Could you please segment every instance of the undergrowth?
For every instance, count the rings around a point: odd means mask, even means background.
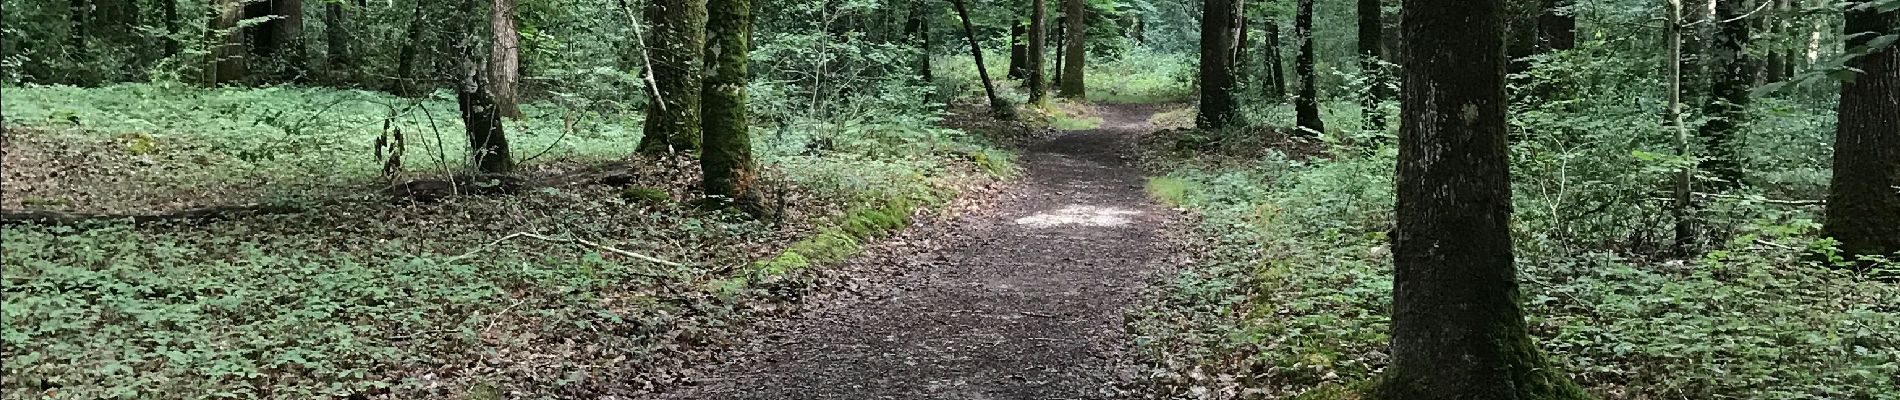
[[[952,121],[920,91],[893,91],[826,115],[760,113],[777,122],[753,127],[767,196],[784,218],[777,223],[696,208],[697,171],[690,159],[635,159],[635,185],[548,187],[509,196],[455,197],[436,204],[337,203],[310,213],[254,217],[196,225],[6,226],[4,236],[0,386],[3,398],[464,398],[496,393],[536,397],[638,396],[677,383],[687,366],[735,340],[735,328],[759,316],[780,313],[825,282],[824,269],[964,192],[1015,174],[1014,154]],[[295,88],[223,89],[124,85],[92,89],[53,87],[7,88],[8,167],[105,163],[124,169],[88,170],[91,176],[7,174],[7,207],[144,212],[172,205],[145,199],[186,196],[174,185],[139,186],[140,170],[169,169],[201,172],[164,178],[191,187],[260,187],[256,197],[284,196],[312,182],[335,182],[310,197],[354,196],[363,186],[383,182],[369,146],[392,111],[410,139],[408,164],[418,174],[442,172],[430,124],[455,133],[452,99],[412,101],[366,92]],[[525,168],[530,175],[619,158],[638,142],[637,117],[621,114],[579,115],[548,104],[533,104],[529,119],[509,125],[524,158],[552,149]],[[112,143],[108,153],[70,159],[27,154],[20,143]],[[32,194],[42,201],[22,201],[14,187],[55,187]],[[445,133],[443,150],[454,165],[460,144]],[[115,199],[110,207],[88,207],[93,198]],[[204,202],[249,201],[240,196],[209,198]]]

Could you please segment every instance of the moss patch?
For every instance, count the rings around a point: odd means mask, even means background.
[[[802,255],[811,263],[827,264],[841,261],[861,250],[859,242],[853,237],[840,229],[834,228],[825,230],[814,236],[793,244],[787,249],[787,253],[797,253]]]

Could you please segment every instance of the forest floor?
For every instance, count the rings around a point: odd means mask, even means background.
[[[1099,129],[1069,131],[1027,148],[1021,161],[1025,179],[975,212],[912,229],[843,265],[861,290],[769,328],[752,343],[740,346],[724,363],[707,365],[689,374],[690,384],[670,394],[679,399],[765,399],[792,398],[1095,399],[1128,397],[1139,372],[1122,317],[1141,292],[1172,266],[1185,263],[1173,232],[1182,232],[1179,213],[1158,206],[1142,193],[1143,175],[1126,154],[1135,138],[1154,129],[1148,121],[1156,106],[1124,105],[1103,107],[1104,122]]]

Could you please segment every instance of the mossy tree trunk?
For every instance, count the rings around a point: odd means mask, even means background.
[[[1709,119],[1697,130],[1703,146],[1701,169],[1713,175],[1716,180],[1706,186],[1721,191],[1740,185],[1743,176],[1734,147],[1738,132],[1744,125],[1753,80],[1751,61],[1747,48],[1750,32],[1750,22],[1743,16],[1746,11],[1739,0],[1723,0],[1717,2],[1713,19],[1717,26],[1707,51],[1710,71],[1709,97],[1703,105],[1704,113]]]
[[[1047,86],[1045,81],[1043,61],[1046,53],[1047,29],[1047,0],[1030,0],[1032,4],[1031,17],[1027,34],[1026,62],[1027,80],[1025,84],[1028,88],[1029,103],[1039,107],[1045,106],[1047,98]]]
[[[1296,58],[1296,73],[1299,79],[1298,95],[1295,103],[1296,113],[1296,125],[1307,135],[1317,135],[1325,130],[1318,105],[1317,96],[1313,18],[1315,0],[1298,0],[1295,25],[1295,35],[1299,45],[1299,53]]]
[[[637,151],[646,154],[660,154],[674,152],[695,152],[699,150],[701,137],[701,76],[708,9],[706,0],[649,0],[645,9],[646,22],[652,27],[645,37],[651,62],[649,72],[655,85],[656,98],[649,101],[642,138]]]
[[[1242,2],[1235,0],[1203,0],[1203,11],[1201,20],[1199,73],[1200,85],[1200,99],[1196,123],[1199,129],[1220,129],[1233,123],[1236,106],[1234,92],[1234,75],[1233,62],[1238,44],[1237,26]]]
[[[705,45],[706,71],[701,94],[703,117],[704,149],[700,161],[703,173],[703,188],[706,195],[716,200],[737,206],[754,216],[762,216],[766,211],[760,194],[757,167],[752,155],[747,108],[748,63],[752,23],[751,0],[709,0],[707,9],[711,12],[707,27],[707,40]]]
[[[489,23],[490,21],[491,46],[489,63],[490,85],[499,113],[506,118],[521,119],[522,115],[518,105],[518,79],[520,74],[519,35],[516,23],[516,0],[494,0],[491,5]]]
[[[1900,125],[1900,49],[1889,46],[1853,59],[1848,66],[1860,71],[1853,80],[1842,84],[1837,125],[1833,171],[1825,228],[1826,232],[1840,242],[1841,250],[1849,256],[1881,255],[1900,260]],[[1844,34],[1849,38],[1845,46],[1851,51],[1864,47],[1875,38],[1900,31],[1900,11],[1879,11],[1867,0],[1847,3]]]
[[[964,0],[952,0],[955,10],[960,20],[971,50],[972,55],[993,116],[1002,119],[1012,119],[1013,111],[1010,107],[997,93],[992,80],[986,69],[982,51],[978,40],[975,35],[973,26],[970,20],[967,8]]]
[[[1379,398],[1398,400],[1475,400],[1574,399],[1586,397],[1563,374],[1553,371],[1531,340],[1523,315],[1510,233],[1511,203],[1506,138],[1505,68],[1501,0],[1407,0],[1403,6],[1404,47],[1401,126],[1398,164],[1391,347],[1392,360],[1378,390]]]
[[[1083,0],[1067,0],[1065,5],[1064,20],[1065,24],[1064,33],[1065,49],[1063,71],[1060,81],[1058,96],[1066,98],[1086,98],[1084,73],[1086,50],[1086,8]]]

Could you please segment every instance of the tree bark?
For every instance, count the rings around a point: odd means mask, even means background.
[[[491,25],[490,33],[492,37],[489,63],[490,81],[490,90],[493,94],[499,113],[505,118],[518,119],[523,117],[518,105],[519,51],[519,36],[516,24],[516,0],[492,0],[489,21]]]
[[[649,100],[643,138],[638,147],[639,153],[658,154],[673,152],[695,152],[699,150],[701,137],[701,70],[707,20],[706,0],[649,0],[645,14],[651,29],[645,37],[651,61],[649,72],[656,84],[657,98]]]
[[[474,27],[480,19],[473,17],[462,17],[458,23],[458,34],[460,42],[455,52],[459,69],[456,87],[458,108],[469,146],[469,169],[483,173],[505,173],[514,170],[514,164],[499,110],[487,81],[491,73],[486,70],[488,55],[482,53],[483,46]],[[460,5],[462,10],[477,10],[480,4],[473,0],[462,0]]]
[[[1047,7],[1047,0],[1030,0],[1032,4],[1031,20],[1028,28],[1026,69],[1028,69],[1026,85],[1028,89],[1029,102],[1038,107],[1045,106],[1047,98],[1047,87],[1044,75],[1043,61],[1046,53]]]
[[[1750,33],[1750,23],[1742,16],[1746,12],[1738,0],[1725,0],[1716,2],[1716,10],[1713,17],[1718,26],[1708,51],[1710,66],[1710,98],[1704,104],[1705,115],[1711,118],[1697,131],[1705,150],[1700,168],[1714,175],[1718,180],[1709,184],[1712,189],[1724,190],[1740,185],[1743,175],[1734,149],[1736,133],[1743,127],[1753,79],[1751,61],[1746,49]]]
[[[974,32],[964,0],[953,0],[956,13],[961,21],[964,32],[969,44],[975,65],[993,115],[1001,119],[1011,119],[1012,109],[997,95],[994,85],[986,69],[982,51]]]
[[[1055,33],[1053,41],[1057,48],[1054,57],[1055,61],[1052,70],[1053,71],[1052,84],[1057,86],[1060,92],[1060,86],[1063,81],[1063,77],[1065,66],[1064,46],[1066,43],[1066,16],[1058,15],[1055,19]]]
[[[393,81],[389,86],[391,91],[400,96],[412,97],[421,95],[423,90],[416,74],[419,52],[424,40],[423,22],[425,17],[425,2],[418,1],[413,9],[410,21],[405,30],[403,42],[398,53],[398,64]]]
[[[748,63],[749,41],[752,31],[751,0],[708,0],[709,14],[705,48],[707,72],[701,93],[705,146],[700,162],[703,173],[703,190],[707,196],[734,205],[755,216],[763,216],[766,212],[758,186],[759,181],[756,164],[752,155],[747,108]]]
[[[1086,98],[1084,73],[1086,48],[1086,11],[1083,0],[1067,0],[1065,6],[1065,57],[1058,96],[1066,98]]]
[[[919,58],[916,64],[915,72],[920,81],[925,84],[929,84],[934,81],[931,63],[932,54],[930,40],[929,28],[925,18],[927,14],[925,8],[929,4],[927,0],[917,0],[912,3],[905,29],[905,35],[912,42],[917,44],[919,51]]]
[[[1403,5],[1404,52],[1400,146],[1397,171],[1397,222],[1393,242],[1395,268],[1390,362],[1378,394],[1381,399],[1450,400],[1587,399],[1587,395],[1548,365],[1532,342],[1523,315],[1510,233],[1511,197],[1506,139],[1505,61],[1503,57],[1503,6],[1501,0],[1407,0]]]
[[[1900,49],[1890,45],[1849,61],[1848,67],[1860,71],[1855,78],[1842,84],[1838,110],[1832,182],[1830,190],[1825,231],[1839,242],[1841,250],[1849,257],[1864,255],[1883,255],[1900,261]],[[1900,11],[1877,11],[1870,0],[1860,0],[1848,3],[1843,34],[1848,36],[1846,47],[1851,51],[1865,46],[1876,37],[1900,33]]]
[[[304,24],[303,17],[303,0],[269,0],[269,3],[254,3],[264,11],[261,15],[253,14],[246,18],[267,15],[276,17],[258,27],[253,35],[253,54],[276,60],[281,69],[274,72],[274,79],[281,81],[302,82],[308,73],[306,51],[303,39]]]
[[[1007,75],[1008,79],[1021,80],[1027,78],[1027,45],[1024,38],[1027,32],[1025,24],[1019,22],[1011,26],[1010,37],[1010,55]]]
[[[1267,65],[1262,69],[1266,75],[1267,84],[1263,85],[1269,98],[1276,103],[1283,102],[1287,92],[1283,66],[1281,39],[1278,20],[1268,19],[1263,24],[1264,29],[1265,55],[1263,62]]]
[[[1236,106],[1233,92],[1234,80],[1233,61],[1238,43],[1235,29],[1240,10],[1240,2],[1235,0],[1203,0],[1200,38],[1200,101],[1196,124],[1199,129],[1219,129],[1230,125],[1233,121]]]
[[[350,46],[351,38],[346,5],[341,1],[331,1],[326,3],[324,20],[326,48],[326,65],[333,80],[340,82],[353,82],[355,78],[355,56]]]
[[[1315,0],[1299,0],[1295,24],[1295,35],[1299,45],[1299,53],[1296,58],[1296,73],[1300,79],[1298,94],[1296,101],[1296,123],[1304,135],[1317,135],[1326,131],[1318,108],[1317,95],[1313,29],[1313,11]]]
[[[247,72],[245,42],[242,29],[237,27],[237,23],[241,19],[244,7],[239,0],[211,0],[212,12],[206,31],[207,39],[206,66],[204,70],[203,83],[207,86],[215,86],[227,84],[243,79]]]
[[[1379,107],[1381,102],[1390,97],[1386,77],[1387,73],[1382,63],[1383,15],[1380,0],[1357,0],[1358,27],[1357,42],[1360,59],[1361,74],[1365,76],[1367,84],[1361,103],[1365,126],[1364,131],[1382,131],[1386,124],[1386,117]]]

